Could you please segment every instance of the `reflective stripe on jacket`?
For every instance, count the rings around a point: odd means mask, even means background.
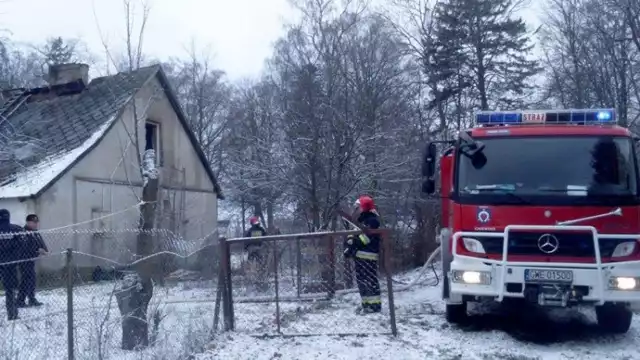
[[[377,253],[366,251],[360,250],[356,252],[355,257],[360,259],[367,260],[377,260],[379,259],[379,255]]]

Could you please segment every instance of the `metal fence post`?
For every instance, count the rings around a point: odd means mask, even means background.
[[[280,333],[281,331],[280,306],[279,289],[279,281],[278,276],[279,278],[278,263],[279,259],[278,258],[278,254],[277,241],[274,241],[274,247],[273,245],[274,251],[274,278],[275,296],[276,314],[276,318],[277,332]]]
[[[295,241],[296,241],[296,277],[297,297],[299,298],[301,297],[302,275],[302,260],[301,241],[299,237],[297,237]]]
[[[73,293],[74,271],[72,266],[73,260],[73,253],[71,248],[66,249],[66,261],[67,279],[66,283],[67,295],[67,336],[68,358],[70,360],[75,360],[74,347],[74,331],[73,308]]]
[[[328,298],[331,299],[335,296],[336,288],[336,268],[335,245],[335,238],[332,234],[328,236],[329,256],[329,265],[330,271],[329,286],[330,288],[328,294]]]
[[[234,330],[234,321],[232,291],[230,257],[230,248],[229,244],[226,240],[226,238],[220,238],[219,242],[220,244],[220,263],[223,281],[223,283],[219,286],[223,286],[222,295],[223,306],[224,328],[225,331],[230,331]]]
[[[395,308],[393,288],[393,282],[392,278],[393,272],[391,264],[391,250],[390,237],[388,232],[380,234],[382,238],[383,244],[383,261],[385,269],[387,282],[387,289],[389,308],[390,321],[391,329],[393,336],[397,336],[397,328]]]
[[[217,333],[220,315],[221,305],[223,294],[223,288],[225,281],[223,270],[222,262],[218,260],[218,269],[217,273],[218,273],[215,305],[214,310],[213,331],[212,329],[213,334]],[[223,250],[218,246],[219,254]]]

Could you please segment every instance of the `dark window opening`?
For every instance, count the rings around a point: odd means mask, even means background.
[[[145,122],[145,151],[153,149],[155,151],[156,163],[158,166],[162,166],[162,152],[161,133],[161,129],[160,124],[152,122]]]
[[[156,124],[150,123],[146,123],[145,126],[145,152],[146,150],[150,150],[152,149],[158,151],[158,127]]]

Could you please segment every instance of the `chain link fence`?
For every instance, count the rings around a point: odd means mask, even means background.
[[[169,230],[157,229],[143,233],[138,229],[118,230],[69,228],[39,231],[48,252],[35,250],[35,257],[27,256],[33,252],[33,232],[2,234],[3,249],[0,267],[2,296],[7,304],[0,303],[0,346],[2,359],[20,360],[37,359],[171,359],[183,358],[193,353],[202,352],[215,334],[216,309],[218,262],[218,234],[213,232],[194,240],[187,240]],[[135,243],[143,238],[156,244],[154,253],[143,257],[135,253]],[[136,352],[123,350],[145,342],[135,339],[137,328],[148,324],[146,335],[148,346],[139,347]],[[151,295],[147,307],[136,303],[146,295]],[[109,239],[101,249],[95,249],[95,243]]]
[[[287,335],[397,334],[393,301],[393,284],[390,276],[379,277],[380,270],[374,267],[363,267],[343,256],[343,239],[350,234],[360,234],[359,230],[318,233],[268,236],[259,238],[262,244],[258,250],[252,250],[251,242],[256,238],[221,239],[222,274],[225,284],[223,291],[225,328],[258,336]],[[364,305],[362,300],[374,298],[382,286],[382,312],[365,315],[378,318],[376,329],[371,327],[371,321],[361,321],[359,309]],[[391,248],[389,241],[382,240],[383,249],[379,262],[386,275],[391,269]],[[387,234],[385,230],[372,230],[371,233]]]
[[[170,230],[161,228],[143,232],[134,226],[139,215],[136,207],[134,216],[124,211],[77,224],[34,232],[2,234],[0,257],[1,294],[6,300],[5,307],[0,301],[0,357],[7,360],[76,359],[182,359],[205,351],[220,328],[259,335],[291,335],[396,333],[391,278],[385,275],[391,268],[391,242],[384,240],[379,272],[368,279],[382,288],[382,312],[365,316],[375,317],[377,326],[372,327],[370,321],[360,321],[356,309],[361,303],[353,260],[343,258],[344,236],[360,232],[350,231],[272,236],[260,238],[264,245],[258,255],[245,247],[247,239],[220,239],[215,225],[207,219],[190,219],[188,228]],[[142,240],[154,244],[152,254],[136,254]],[[42,237],[42,242],[33,241],[36,233]],[[386,231],[378,231],[386,239]]]

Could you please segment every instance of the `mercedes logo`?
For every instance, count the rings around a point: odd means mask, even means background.
[[[537,241],[538,248],[543,252],[547,254],[551,254],[557,251],[559,247],[559,241],[554,235],[550,234],[543,234]]]

